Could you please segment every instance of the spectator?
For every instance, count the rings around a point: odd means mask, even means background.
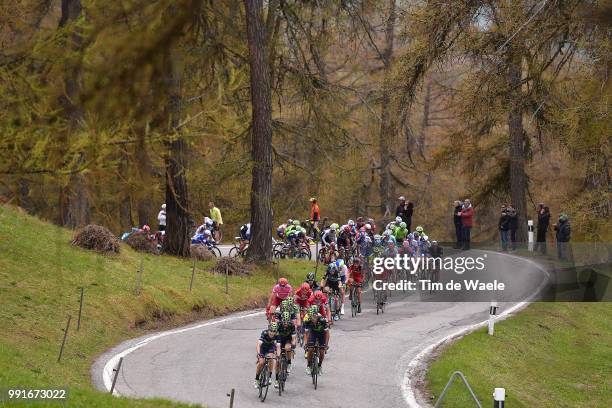
[[[320,210],[316,198],[312,197],[311,199],[310,197],[311,207],[310,218],[313,222],[313,226],[315,229],[319,226],[318,225],[320,218]]]
[[[537,229],[536,246],[536,250],[542,254],[546,254],[547,250],[546,243],[546,234],[549,228],[550,218],[550,211],[548,206],[545,206],[542,202],[538,206],[538,220]]]
[[[214,202],[210,201],[209,204],[210,213],[210,217],[215,223],[214,239],[218,242],[220,241],[220,233],[221,227],[223,224],[221,213],[219,209],[215,206]]]
[[[470,250],[471,234],[471,230],[473,226],[473,218],[474,212],[473,208],[469,199],[465,199],[462,210],[459,214],[461,218],[462,240],[464,250]]]
[[[406,226],[409,231],[411,231],[411,224],[414,206],[414,205],[411,201],[407,201],[404,196],[399,196],[400,203],[396,209],[396,218],[397,216],[401,217],[402,221],[406,223]]]
[[[509,225],[511,245],[511,250],[514,251],[516,250],[516,244],[517,240],[516,238],[516,234],[518,227],[518,215],[516,209],[510,204],[507,208],[507,213],[509,217]]]
[[[508,214],[506,205],[502,205],[501,210],[501,215],[498,224],[498,228],[500,232],[501,246],[503,251],[507,251],[508,247],[508,243],[510,222],[510,218]]]
[[[166,205],[165,203],[161,205],[161,209],[158,214],[158,222],[159,226],[158,227],[158,231],[165,231],[166,229]]]
[[[455,208],[454,206],[453,219],[455,228],[456,236],[456,243],[454,248],[459,249],[462,247],[462,229],[461,212],[463,208],[461,201],[454,201]]]
[[[569,243],[571,236],[571,229],[568,215],[564,213],[561,213],[558,222],[555,226],[557,245],[558,252],[558,256],[560,260],[568,260]]]

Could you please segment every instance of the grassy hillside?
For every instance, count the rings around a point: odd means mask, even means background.
[[[471,334],[446,348],[431,366],[427,376],[429,390],[438,397],[453,371],[463,371],[484,406],[491,404],[493,388],[498,387],[506,388],[507,407],[600,407],[609,406],[611,389],[610,374],[612,370],[612,303],[537,303],[530,306],[516,316],[496,324],[494,336],[489,336],[483,329]],[[469,394],[458,379],[445,398],[443,406],[448,408],[473,406]]]
[[[122,340],[144,334],[148,329],[165,327],[261,305],[274,281],[274,275],[269,271],[258,270],[253,277],[230,277],[229,295],[225,295],[225,278],[205,271],[212,263],[199,262],[192,293],[188,291],[191,272],[191,261],[164,256],[142,255],[123,245],[119,256],[103,256],[69,245],[73,232],[56,227],[9,207],[0,206],[0,355],[0,387],[37,387],[66,386],[70,389],[69,406],[107,407],[112,402],[113,406],[154,406],[179,405],[160,401],[139,401],[113,398],[93,390],[90,380],[89,369],[95,357]],[[303,278],[310,268],[307,262],[281,261],[280,272],[292,281]],[[62,362],[56,363],[68,313],[73,317]],[[81,329],[76,331],[79,302],[79,289],[82,285],[86,289]],[[135,296],[136,272],[142,259],[144,268],[141,295]]]

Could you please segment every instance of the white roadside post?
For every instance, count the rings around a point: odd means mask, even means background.
[[[494,391],[493,395],[494,399],[494,408],[504,408],[505,396],[505,389],[503,388],[495,388]]]
[[[492,301],[490,307],[489,313],[488,328],[488,334],[493,336],[494,332],[494,326],[497,313],[498,306],[496,301]]]
[[[528,225],[528,250],[533,252],[534,248],[534,235],[533,220],[530,219],[527,221]]]

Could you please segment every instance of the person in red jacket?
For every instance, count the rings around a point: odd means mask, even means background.
[[[473,219],[474,211],[470,200],[466,198],[464,202],[463,209],[458,214],[461,218],[463,241],[463,250],[470,250],[470,243],[471,231],[473,224]]]

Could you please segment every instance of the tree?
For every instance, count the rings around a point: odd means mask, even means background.
[[[252,174],[251,199],[251,223],[252,237],[248,253],[249,260],[260,263],[265,263],[271,261],[272,245],[272,202],[271,204],[273,159],[272,152],[272,114],[269,59],[267,57],[266,35],[262,13],[263,7],[262,0],[244,0],[246,15],[247,36],[249,53],[251,102],[252,106],[251,142]]]

